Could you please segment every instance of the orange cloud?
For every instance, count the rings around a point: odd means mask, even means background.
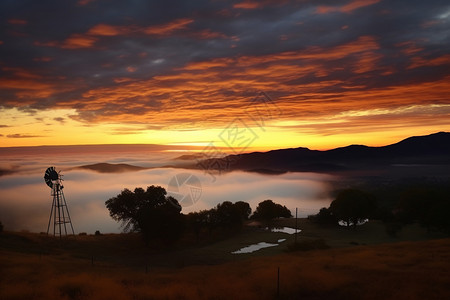
[[[80,98],[55,104],[57,108],[77,108],[76,121],[91,122],[153,124],[166,129],[188,128],[199,129],[224,127],[234,118],[239,117],[248,122],[252,122],[245,109],[259,90],[273,96],[282,114],[276,120],[288,123],[294,120],[301,121],[303,125],[294,126],[298,131],[320,134],[336,134],[340,130],[353,130],[351,126],[373,130],[380,130],[389,126],[401,128],[401,118],[406,126],[414,126],[420,122],[436,125],[442,124],[442,119],[426,113],[427,108],[438,112],[439,107],[432,106],[447,102],[450,86],[448,77],[432,82],[419,82],[376,86],[377,81],[370,83],[373,73],[389,75],[396,70],[379,64],[383,57],[376,37],[362,36],[356,40],[333,47],[311,47],[302,50],[255,56],[242,56],[219,58],[190,63],[169,73],[142,80],[135,78],[114,78],[115,84],[86,90]],[[19,69],[5,71],[14,73],[17,80],[2,82],[4,86],[14,90],[18,98],[29,104],[61,90],[60,85]],[[435,66],[449,63],[450,58],[446,56],[429,60],[416,58],[419,51],[407,50],[416,66],[427,65]],[[118,32],[106,27],[98,27],[91,32],[114,34]],[[168,26],[156,32],[172,32],[184,26]],[[418,48],[410,43],[396,45],[401,50]],[[323,120],[338,123],[328,129]],[[129,73],[136,70],[130,65]],[[28,89],[20,89],[24,85],[29,85]],[[366,82],[375,86],[368,87]]]
[[[194,19],[184,18],[180,19],[164,24],[157,25],[145,27],[140,27],[135,25],[125,26],[116,26],[105,24],[98,24],[93,27],[87,31],[86,35],[97,36],[110,36],[125,35],[133,33],[141,33],[149,35],[168,35],[178,30],[186,29],[188,25],[194,22]]]
[[[104,36],[114,36],[121,35],[129,33],[129,30],[125,27],[119,26],[115,26],[104,24],[98,24],[88,30],[87,34],[89,35]]]
[[[244,1],[233,5],[233,8],[249,9],[253,9],[261,7],[263,5],[259,2],[248,0],[246,0]]]
[[[363,7],[370,6],[379,2],[381,1],[379,0],[355,0],[341,7],[340,10],[342,12],[348,13],[352,12],[352,11]]]
[[[424,50],[424,48],[417,46],[416,42],[414,41],[406,41],[404,42],[403,42],[395,44],[395,46],[401,48],[401,52],[404,54],[409,56],[412,55],[416,54]]]
[[[192,19],[186,18],[182,18],[166,24],[150,26],[145,28],[142,30],[145,34],[152,35],[167,35],[175,31],[179,30],[184,29],[190,24],[194,22],[194,20]]]
[[[95,38],[90,36],[78,34],[73,34],[68,38],[61,44],[61,48],[68,49],[89,48],[93,46],[93,44],[98,40]]]
[[[88,48],[93,47],[95,43],[98,39],[94,37],[87,35],[78,34],[74,34],[62,42],[54,41],[45,41],[47,42],[36,41],[35,40],[34,45],[38,46],[51,47],[56,47],[64,49],[71,49]]]
[[[379,0],[354,0],[343,6],[318,6],[316,10],[316,13],[321,14],[326,14],[331,12],[335,12],[350,13],[357,9],[375,4],[381,1]]]
[[[133,73],[133,72],[137,71],[137,68],[132,66],[128,66],[126,69],[129,73]]]
[[[280,5],[284,4],[289,1],[283,0],[260,0],[256,1],[252,0],[244,0],[243,2],[237,3],[233,5],[233,8],[240,9],[245,9],[250,10],[264,7],[270,5]]]
[[[4,67],[0,69],[8,75],[0,78],[0,89],[11,90],[14,94],[16,99],[7,100],[3,99],[2,103],[14,106],[21,107],[34,104],[57,93],[72,90],[77,87],[71,86],[64,82],[64,78],[47,78],[38,74],[22,68],[16,68]]]
[[[408,66],[408,69],[412,69],[425,66],[439,66],[448,65],[450,68],[450,54],[448,54],[436,58],[430,59],[426,59],[422,57],[418,56],[412,58],[412,62],[410,66]]]
[[[34,103],[39,99],[42,99],[48,97],[54,93],[55,89],[52,84],[41,81],[28,78],[0,78],[0,89],[9,89],[15,91],[15,96],[19,99],[21,99],[19,104],[14,100],[9,101],[7,100],[2,102],[9,104],[17,106],[25,106]]]
[[[218,32],[211,31],[210,29],[206,29],[198,31],[189,30],[187,26],[195,21],[193,19],[183,18],[164,24],[145,27],[140,27],[135,25],[125,26],[117,26],[105,24],[98,24],[89,29],[86,33],[80,34],[73,34],[62,42],[54,41],[49,41],[43,42],[35,40],[34,45],[38,46],[53,47],[57,47],[65,49],[69,49],[88,48],[93,47],[100,37],[119,36],[133,34],[140,34],[156,36],[170,36],[170,35],[182,30],[182,34],[186,36],[198,39],[228,38],[225,34]],[[234,39],[237,37],[232,37],[230,38]]]
[[[299,60],[335,60],[343,58],[347,56],[370,51],[378,50],[380,47],[377,42],[376,39],[370,36],[361,36],[356,41],[334,47],[335,48],[329,50],[319,47],[311,47],[303,51],[282,52],[273,56],[245,57],[241,57],[238,64],[245,65],[258,63],[262,63],[273,60],[275,58],[282,61]]]
[[[357,107],[362,109],[389,108],[438,102],[446,99],[450,90],[450,86],[445,79],[436,82],[411,84],[378,88],[370,88],[341,80],[317,79],[317,81],[303,80],[311,76],[324,77],[335,71],[345,70],[359,76],[374,70],[384,70],[377,64],[382,55],[375,52],[379,47],[375,39],[371,37],[361,37],[355,41],[329,49],[316,47],[300,51],[294,51],[271,55],[213,59],[208,61],[190,63],[173,74],[156,76],[147,80],[118,80],[121,85],[94,89],[82,94],[89,104],[80,110],[80,119],[91,110],[106,111],[115,106],[122,107],[116,111],[95,115],[95,121],[106,122],[110,121],[156,123],[169,127],[187,123],[199,126],[224,126],[230,121],[230,117],[246,117],[242,108],[246,106],[256,92],[261,90],[278,94],[277,102],[283,112],[283,118],[292,119],[328,118],[344,111],[351,111]],[[159,104],[155,107],[146,105],[151,98]],[[188,106],[184,105],[188,99],[196,99]],[[251,91],[245,96],[241,95],[241,91]],[[133,98],[133,105],[129,105],[129,98]],[[145,113],[149,109],[159,113]],[[344,66],[338,61],[346,59]]]

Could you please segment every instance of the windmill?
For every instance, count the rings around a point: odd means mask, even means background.
[[[63,193],[62,176],[59,171],[58,173],[54,167],[49,167],[45,172],[44,178],[45,182],[51,189],[51,195],[53,198],[52,206],[49,220],[48,224],[47,235],[49,234],[50,229],[50,225],[53,219],[53,236],[57,235],[61,236],[63,233],[67,236],[67,224],[70,224],[70,229],[74,235],[74,231],[66,201]]]

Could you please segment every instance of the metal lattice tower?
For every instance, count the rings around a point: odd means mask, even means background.
[[[50,231],[50,225],[53,224],[53,236],[59,235],[59,237],[68,234],[68,224],[70,224],[70,228],[74,236],[74,231],[66,201],[64,196],[62,183],[63,179],[61,174],[55,170],[55,167],[50,167],[45,171],[44,179],[47,185],[52,189],[51,194],[53,198],[52,206],[48,223],[47,236]]]

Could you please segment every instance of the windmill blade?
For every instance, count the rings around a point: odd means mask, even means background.
[[[47,185],[51,188],[53,187],[53,182],[54,180],[58,180],[59,176],[57,172],[56,171],[55,167],[49,167],[45,172],[44,179]]]

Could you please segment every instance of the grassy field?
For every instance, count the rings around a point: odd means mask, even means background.
[[[338,228],[321,227],[301,219],[298,227],[303,229],[298,238],[299,243],[322,238],[332,249],[289,252],[284,251],[295,237],[280,233],[272,233],[259,229],[247,229],[232,238],[206,245],[183,245],[170,250],[157,246],[145,247],[137,235],[77,236],[62,240],[31,233],[4,233],[0,235],[0,299],[158,299],[282,299],[450,299],[450,238],[439,239],[414,225],[402,230],[397,238],[388,237],[380,223],[367,224],[355,231]],[[231,252],[248,245],[262,241],[275,242],[280,238],[288,238],[280,246],[264,249],[252,254],[233,255]],[[279,294],[277,298],[277,275],[280,268]],[[282,220],[280,225],[290,225],[293,220]]]

